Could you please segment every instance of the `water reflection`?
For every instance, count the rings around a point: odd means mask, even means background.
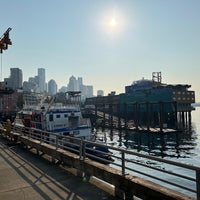
[[[197,145],[195,141],[196,135],[195,137],[195,132],[191,130],[192,131],[186,131],[174,133],[169,133],[165,134],[161,133],[147,133],[127,132],[124,137],[125,141],[124,142],[125,147],[128,149],[137,149],[138,152],[142,151],[147,152],[150,154],[164,158],[165,157],[177,157],[175,158],[184,157],[189,157],[192,152],[191,152],[195,147]]]
[[[99,135],[106,135],[107,141],[108,144],[117,147],[148,154],[167,159],[188,164],[199,166],[200,164],[200,108],[193,113],[193,123],[186,127],[184,131],[180,132],[163,134],[165,133],[136,132],[130,131],[129,132],[112,130],[105,130],[99,129],[98,131]],[[153,162],[141,157],[129,155],[125,157],[138,163],[144,163],[149,166],[159,168],[165,169],[179,174],[183,174],[191,177],[195,177],[194,173],[184,169],[177,168],[174,166],[169,165],[158,162]],[[183,184],[183,186],[190,188],[195,189],[195,184],[184,180],[184,182],[180,179],[168,176],[167,174],[159,174],[163,179],[169,181],[179,184]],[[143,168],[138,165],[131,165],[131,163],[127,163],[128,167],[142,172],[147,174],[154,175],[155,172],[150,170],[149,168]],[[165,186],[170,188],[184,193],[193,196],[194,194],[176,187],[161,183]],[[151,179],[139,173],[135,172],[134,171],[134,175],[153,181]],[[120,161],[116,159],[115,162],[120,165]],[[159,181],[153,180],[156,183],[160,184]],[[117,155],[117,151],[113,154]]]
[[[197,136],[194,125],[184,131],[173,133],[160,133],[142,132],[138,132],[128,131],[130,132],[107,130],[102,130],[102,131],[105,135],[106,132],[107,140],[108,144],[112,145],[116,147],[121,147],[130,150],[136,150],[139,152],[147,153],[164,158],[170,157],[171,158],[190,158],[191,156],[195,156],[195,151],[193,151],[197,145]],[[99,134],[101,131],[97,130],[99,131]]]

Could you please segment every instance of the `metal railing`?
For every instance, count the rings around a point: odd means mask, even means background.
[[[58,134],[41,131],[37,129],[26,129],[17,127],[13,127],[13,131],[17,132],[21,135],[25,135],[29,138],[38,140],[42,143],[47,143],[53,145],[57,149],[61,148],[79,155],[80,159],[90,158],[102,163],[109,164],[111,167],[116,168],[121,171],[122,175],[130,174],[135,175],[144,179],[149,180],[169,188],[180,192],[196,198],[200,200],[200,167],[195,166],[169,160],[164,159],[147,154],[144,154],[133,151],[127,150],[106,145],[102,143],[91,142],[78,138],[68,136],[58,135]],[[110,150],[108,151],[102,151],[101,147],[102,148]]]

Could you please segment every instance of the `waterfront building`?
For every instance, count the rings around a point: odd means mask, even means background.
[[[23,92],[23,103],[29,105],[33,105],[37,104],[41,101],[42,97],[42,94],[37,93],[33,92]]]
[[[10,119],[14,117],[16,112],[18,112],[20,108],[19,107],[19,98],[21,94],[22,93],[15,92],[8,94],[3,94],[3,92],[0,96],[0,119],[2,120],[6,120],[8,115],[10,118]]]
[[[134,81],[131,85],[125,86],[125,93],[117,95],[112,91],[108,96],[99,96],[91,98],[87,98],[85,104],[88,105],[95,105],[97,109],[102,110],[106,113],[111,113],[114,115],[126,118],[127,119],[133,119],[135,124],[138,125],[140,120],[140,124],[145,123],[148,125],[151,123],[154,128],[158,123],[168,125],[178,121],[178,119],[184,123],[186,121],[191,118],[191,111],[194,110],[192,104],[195,103],[195,92],[188,89],[192,86],[188,84],[165,84],[161,82],[161,75],[159,72],[156,76],[153,72],[152,80],[143,79],[136,81]]]
[[[124,101],[141,102],[156,102],[160,101],[165,102],[177,102],[179,106],[179,109],[184,109],[184,107],[190,107],[192,103],[195,103],[195,92],[188,89],[192,86],[191,85],[185,84],[164,84],[160,82],[156,82],[152,80],[147,80],[144,79],[133,82],[131,85],[125,87],[125,94],[121,96],[124,100]]]
[[[102,97],[90,98],[86,99],[87,104],[94,104],[94,102],[99,102],[99,103],[103,102],[108,104],[111,103],[123,105],[124,103],[129,104],[138,103],[143,104],[147,102],[151,103],[168,102],[176,102],[178,107],[177,106],[178,111],[192,110],[193,109],[191,105],[193,103],[195,103],[195,92],[188,89],[192,86],[191,85],[185,84],[166,84],[161,82],[161,74],[159,73],[158,72],[157,77],[153,72],[152,79],[153,80],[143,79],[136,81],[134,81],[131,85],[125,86],[125,93],[124,93],[117,95],[116,96],[114,92],[112,92],[107,96]],[[170,113],[170,109],[173,109],[173,107],[168,105],[168,110]],[[158,109],[155,105],[153,109]],[[145,110],[145,106],[143,106],[144,108]]]

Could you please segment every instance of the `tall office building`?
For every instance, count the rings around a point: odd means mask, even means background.
[[[68,87],[68,91],[78,91],[78,86],[76,78],[73,76],[71,76],[69,80]]]
[[[83,83],[83,79],[82,77],[78,77],[78,79],[77,79],[73,76],[71,76],[69,80],[68,87],[67,86],[69,92],[70,91],[81,91],[81,95],[82,99],[85,99],[87,97],[92,97],[93,95],[93,86],[84,85]]]
[[[45,85],[46,81],[45,78],[45,69],[43,68],[38,68],[38,83],[40,92],[43,93],[45,90],[46,89]]]
[[[48,83],[48,94],[52,96],[56,94],[57,92],[57,85],[55,81],[56,80],[51,79]]]
[[[21,79],[23,79],[22,70],[18,68],[10,68],[10,76],[9,78],[5,78],[4,81],[6,84],[7,82],[7,85],[15,90],[20,89],[18,88],[22,88],[22,84],[23,80]]]
[[[83,83],[83,78],[82,77],[78,77],[77,82],[78,86],[78,90],[81,91],[82,91]]]

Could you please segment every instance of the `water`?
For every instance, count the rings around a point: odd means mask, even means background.
[[[136,150],[142,153],[147,153],[163,158],[194,165],[196,166],[200,166],[200,107],[196,107],[196,110],[192,112],[192,122],[191,127],[188,127],[185,131],[174,133],[160,134],[160,133],[124,132],[119,133],[119,131],[115,130],[113,131],[109,130],[105,130],[104,134],[106,134],[107,139],[107,143],[115,147],[124,148],[130,150]],[[96,131],[101,137],[102,135],[102,129]]]
[[[152,155],[169,160],[197,166],[200,167],[200,107],[196,107],[196,110],[192,112],[192,122],[191,126],[188,126],[184,131],[176,133],[170,133],[166,134],[156,133],[120,132],[114,129],[114,131],[108,130],[102,131],[100,128],[98,131],[99,136],[106,135],[107,141],[109,145],[143,153]],[[187,175],[191,175],[191,172],[187,172],[187,169],[180,172]],[[195,185],[190,183],[184,183],[188,186],[194,189]],[[166,167],[162,165],[157,167]],[[169,167],[169,170],[175,170],[173,169]],[[192,176],[196,176],[193,173]],[[182,192],[182,190],[178,190]]]

